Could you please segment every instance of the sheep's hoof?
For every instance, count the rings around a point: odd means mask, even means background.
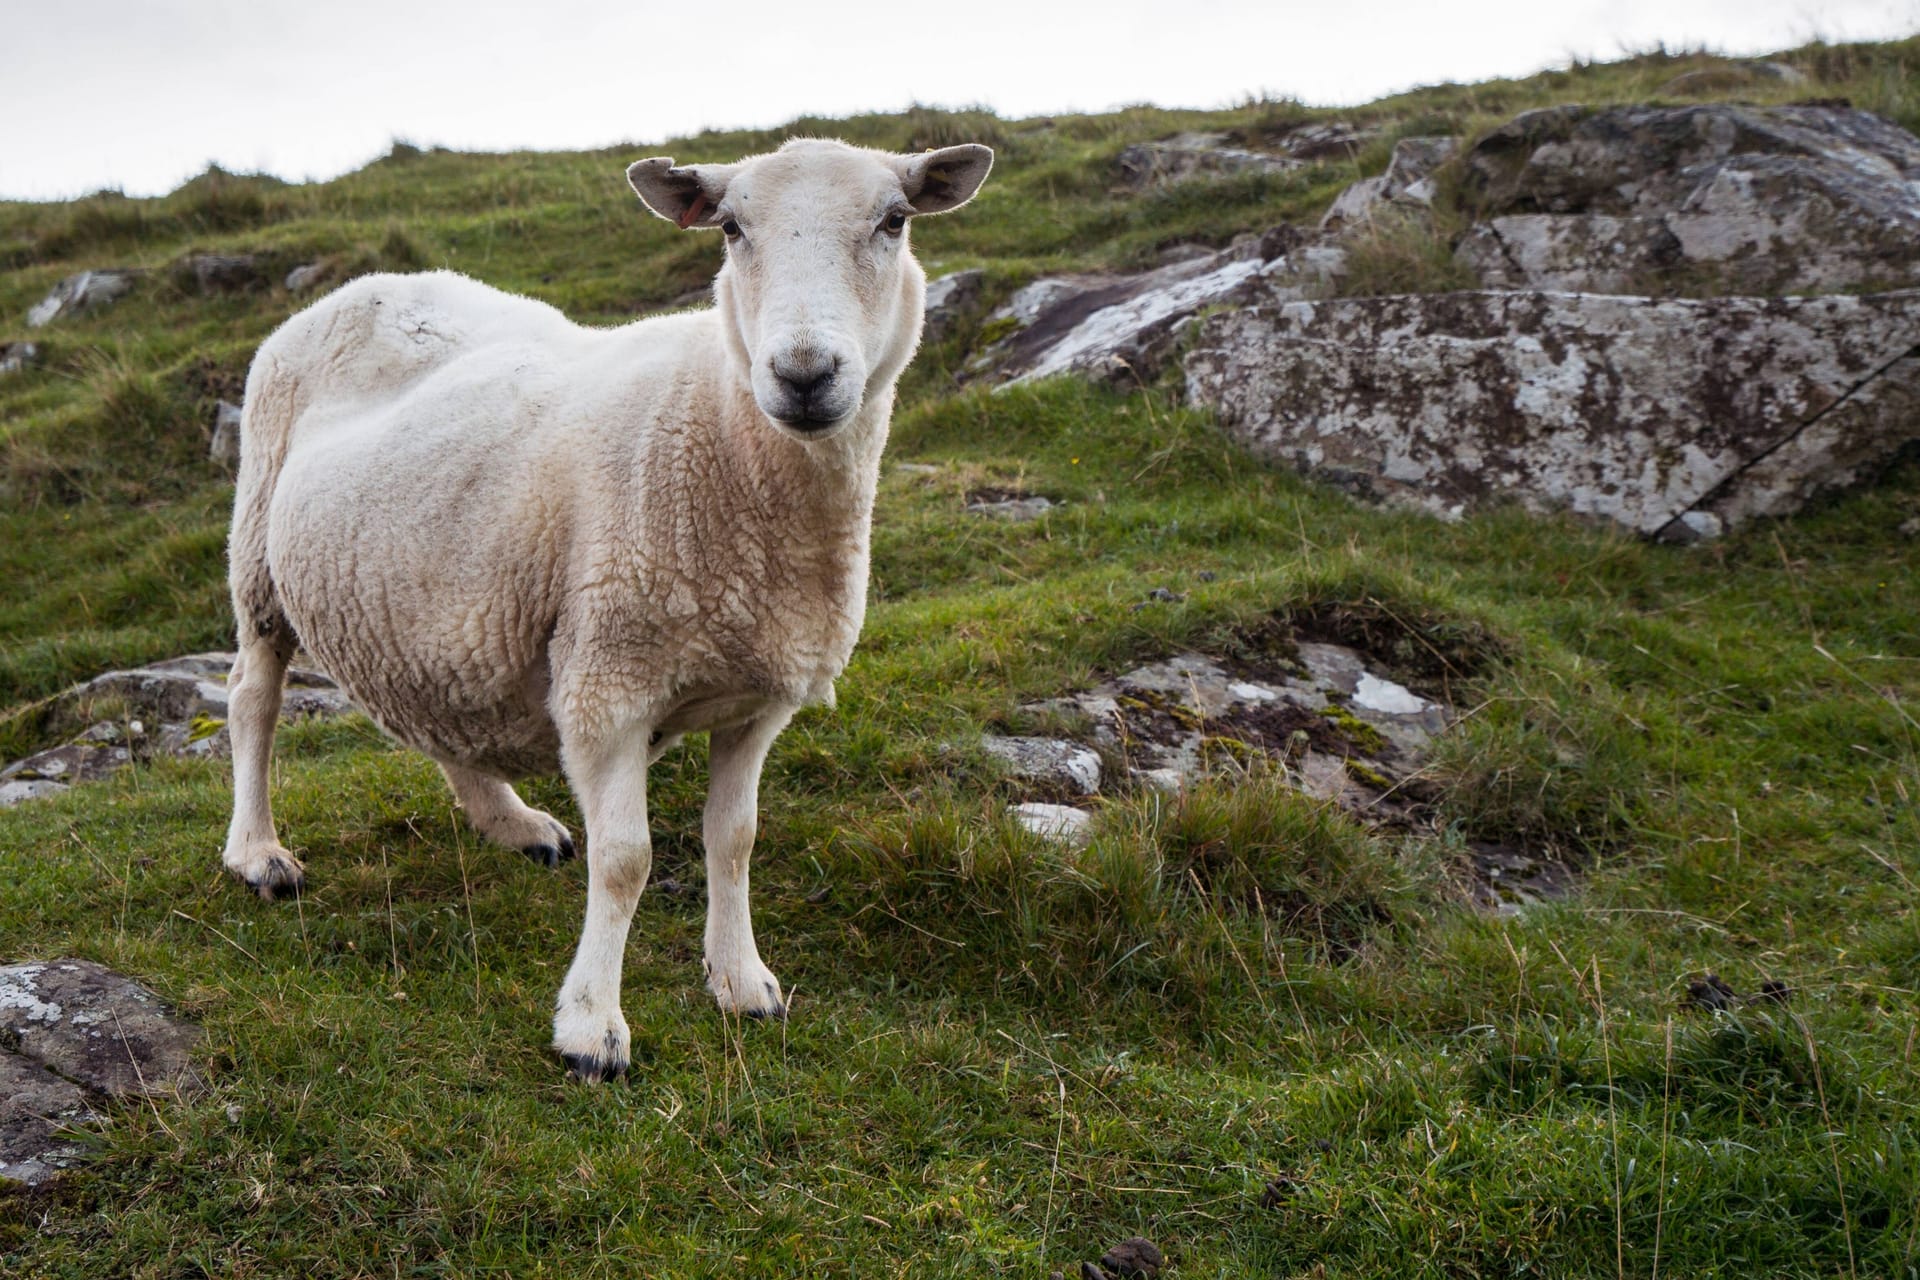
[[[758,1021],[770,1021],[785,1022],[789,1016],[786,1004],[779,997],[778,988],[775,984],[769,988],[768,995],[771,1002],[769,1006],[762,1008],[752,1008],[745,1010],[746,1017]]]
[[[297,897],[303,890],[305,882],[304,870],[300,863],[289,855],[277,852],[256,859],[243,870],[234,867],[235,874],[264,901],[270,902],[283,898]]]
[[[573,841],[569,835],[562,834],[558,838],[558,844],[539,844],[523,847],[522,852],[533,861],[550,869],[557,868],[561,863],[575,859],[576,849]]]
[[[602,1049],[596,1052],[578,1054],[562,1052],[561,1056],[567,1068],[567,1080],[590,1084],[608,1082],[625,1078],[630,1061],[620,1047],[616,1035],[608,1031]]]

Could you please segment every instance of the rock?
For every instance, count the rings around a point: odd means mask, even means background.
[[[1090,838],[1092,815],[1086,811],[1056,804],[1029,802],[1011,806],[1008,812],[1022,828],[1044,839],[1074,847],[1083,846]]]
[[[231,751],[226,725],[228,700],[227,681],[235,655],[225,653],[187,655],[133,670],[109,672],[57,695],[50,712],[54,723],[84,721],[98,704],[115,701],[125,710],[122,721],[99,721],[67,741],[0,768],[0,808],[63,791],[73,783],[91,781],[157,755],[191,758],[223,758]],[[337,716],[352,709],[344,694],[325,674],[302,668],[291,668],[282,700],[282,720]]]
[[[1379,128],[1338,120],[1302,125],[1287,134],[1280,144],[1288,155],[1303,161],[1316,161],[1328,159],[1349,159],[1380,135]]]
[[[1169,139],[1125,147],[1116,160],[1120,185],[1134,191],[1192,181],[1251,173],[1278,174],[1304,167],[1304,160],[1290,156],[1280,156],[1229,146],[1227,135],[1215,133],[1185,133]]]
[[[1393,205],[1430,207],[1437,190],[1432,174],[1456,154],[1457,142],[1453,137],[1411,137],[1396,141],[1387,170],[1381,175],[1360,180],[1344,190],[1321,220],[1320,229],[1326,232],[1371,223],[1382,207]]]
[[[1538,856],[1512,846],[1482,841],[1469,841],[1467,862],[1472,873],[1466,886],[1473,903],[1482,909],[1507,918],[1522,915],[1528,908],[1568,898],[1576,886],[1575,876],[1564,864],[1549,856]]]
[[[24,1057],[0,1049],[0,1184],[10,1182],[32,1186],[45,1182],[85,1159],[86,1149],[74,1140],[72,1129],[99,1124],[102,1120],[78,1087]]]
[[[1608,518],[1646,535],[1712,528],[1701,513],[1729,528],[1753,517],[1790,514],[1817,492],[1842,487],[1869,475],[1920,433],[1920,291],[1804,299],[1665,299],[1525,292],[1448,294],[1261,303],[1207,318],[1186,361],[1188,399],[1216,410],[1227,431],[1260,453],[1362,492],[1452,516],[1489,502]]]
[[[1112,1276],[1135,1280],[1155,1280],[1165,1265],[1165,1258],[1159,1248],[1143,1237],[1136,1236],[1124,1240],[1106,1252],[1100,1259],[1100,1266]]]
[[[1093,744],[1125,759],[1132,781],[1161,791],[1179,792],[1191,781],[1207,775],[1242,773],[1262,762],[1281,769],[1298,789],[1359,812],[1394,813],[1409,799],[1401,789],[1423,764],[1433,738],[1451,723],[1447,711],[1380,673],[1365,655],[1343,646],[1304,642],[1297,645],[1297,661],[1256,678],[1231,671],[1203,654],[1184,654],[1138,668],[1093,689],[1033,705],[1027,711],[1065,713],[1091,719]]]
[[[1059,506],[1052,499],[1037,495],[997,494],[989,492],[969,495],[966,507],[967,512],[1011,522],[1024,522],[1036,519]]]
[[[1920,284],[1920,138],[1866,111],[1819,105],[1764,107],[1723,103],[1680,107],[1560,107],[1525,113],[1478,142],[1464,159],[1463,196],[1479,222],[1458,246],[1458,256],[1490,287],[1669,293],[1671,284],[1692,293],[1804,294]]]
[[[284,279],[284,287],[291,293],[304,293],[325,283],[331,273],[330,264],[317,261],[294,267]]]
[[[41,302],[28,309],[26,320],[29,327],[42,327],[58,317],[108,305],[129,293],[141,272],[131,270],[91,270],[65,278]]]
[[[0,967],[0,1026],[18,1054],[92,1090],[114,1098],[143,1098],[194,1091],[204,1087],[190,1060],[202,1034],[199,1028],[168,1013],[155,995],[133,980],[90,961],[61,960]]]
[[[240,430],[242,418],[242,407],[223,400],[216,403],[213,429],[208,454],[213,460],[229,467],[237,467],[240,457]]]
[[[1283,227],[1225,250],[1130,276],[1092,275],[1047,278],[1027,286],[989,317],[982,331],[1013,330],[969,362],[969,374],[1017,383],[1070,371],[1143,380],[1152,376],[1176,346],[1183,327],[1202,310],[1238,301],[1258,280],[1270,291],[1284,291],[1303,297],[1318,290],[1345,264],[1342,251],[1303,245],[1298,231]]]
[[[1101,761],[1096,753],[1072,742],[1038,737],[983,735],[981,745],[986,752],[1002,762],[1012,777],[1048,790],[1079,795],[1091,795],[1098,791],[1101,777]]]
[[[246,254],[227,255],[205,253],[189,255],[179,266],[179,275],[202,294],[245,292],[263,286],[266,282],[266,275],[260,260],[256,255]]]
[[[929,342],[937,342],[952,333],[962,318],[979,304],[985,272],[976,268],[951,273],[930,281],[926,286],[924,339]]]
[[[20,372],[37,362],[39,355],[37,343],[24,342],[0,343],[0,375]]]

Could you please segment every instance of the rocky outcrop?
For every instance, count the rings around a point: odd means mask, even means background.
[[[986,319],[984,334],[1004,333],[970,362],[969,373],[1013,384],[1070,371],[1108,378],[1146,379],[1164,364],[1188,321],[1205,309],[1241,301],[1259,281],[1267,295],[1283,290],[1301,298],[1319,290],[1344,266],[1344,254],[1334,247],[1304,242],[1296,230],[1284,227],[1221,251],[1205,253],[1137,274],[1048,277],[1026,286]]]
[[[120,1101],[178,1096],[205,1087],[191,1060],[202,1036],[199,1028],[169,1013],[149,989],[92,961],[61,960],[0,967],[0,1180],[36,1184],[79,1162],[86,1155],[76,1130],[105,1122],[93,1099]]]
[[[1137,191],[1201,179],[1225,177],[1249,173],[1283,173],[1303,167],[1305,160],[1289,155],[1274,155],[1231,145],[1227,135],[1218,133],[1185,133],[1166,140],[1131,145],[1122,150],[1116,161],[1117,174],[1121,187]]]
[[[134,270],[93,270],[78,273],[63,280],[40,302],[28,310],[26,320],[29,327],[42,327],[59,317],[107,306],[128,294],[141,273]]]
[[[190,655],[131,670],[106,673],[60,694],[45,710],[49,723],[85,723],[88,727],[66,741],[0,768],[0,808],[65,791],[74,784],[100,779],[132,764],[161,755],[183,758],[223,758],[231,751],[226,725],[228,700],[227,681],[235,655],[211,653]],[[281,714],[284,720],[337,716],[351,709],[346,697],[329,678],[315,671],[290,668]],[[101,717],[110,708],[113,718]]]
[[[1345,189],[1321,219],[1321,231],[1337,231],[1347,227],[1369,225],[1385,208],[1429,208],[1438,192],[1434,175],[1457,151],[1457,141],[1451,137],[1411,137],[1396,141],[1387,170],[1383,174],[1360,180]]]
[[[1525,113],[1478,142],[1463,160],[1462,194],[1476,220],[1458,247],[1458,255],[1489,287],[1704,294],[1805,294],[1920,284],[1920,139],[1870,113],[1841,107],[1705,105],[1683,107],[1555,108]]]
[[[1265,302],[1207,319],[1185,364],[1190,401],[1216,409],[1227,430],[1258,452],[1364,491],[1450,515],[1495,501],[1604,517],[1646,534],[1699,536],[1750,517],[1790,513],[1815,492],[1856,482],[1920,434],[1920,290],[1857,297],[1668,299],[1520,292]]]

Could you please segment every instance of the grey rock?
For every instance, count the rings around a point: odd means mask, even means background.
[[[40,352],[36,343],[24,342],[0,343],[0,375],[24,371],[38,360]]]
[[[975,268],[951,273],[930,281],[927,285],[924,305],[925,319],[924,337],[928,341],[938,341],[953,331],[963,317],[979,304],[984,278],[984,270]]]
[[[1647,292],[1664,279],[1688,293],[1803,294],[1920,284],[1920,138],[1870,113],[1842,107],[1705,104],[1684,107],[1552,108],[1523,114],[1478,142],[1464,159],[1463,196],[1482,224],[1459,247],[1461,259],[1493,287]]]
[[[1377,127],[1340,120],[1314,122],[1300,126],[1287,133],[1279,144],[1289,156],[1302,161],[1318,161],[1332,159],[1349,159],[1380,135]]]
[[[0,967],[0,1032],[6,1032],[16,1052],[67,1079],[114,1098],[143,1098],[197,1091],[204,1086],[191,1061],[202,1034],[198,1027],[169,1013],[154,994],[131,979],[95,963],[79,960],[58,960]]]
[[[1101,274],[1047,278],[1024,287],[988,320],[1012,322],[1016,331],[973,358],[968,373],[1012,384],[1069,372],[1108,377],[1150,378],[1174,350],[1183,329],[1200,311],[1241,300],[1258,280],[1268,291],[1287,290],[1300,297],[1319,290],[1344,264],[1343,252],[1303,243],[1297,230],[1282,227],[1224,250],[1132,275]]]
[[[1818,492],[1847,486],[1870,474],[1920,433],[1920,291],[1804,299],[1665,299],[1532,292],[1472,293],[1260,303],[1206,320],[1186,361],[1188,400],[1215,409],[1228,431],[1258,452],[1355,489],[1450,516],[1493,501],[1602,517],[1647,534],[1666,534],[1691,512],[1709,513],[1729,528],[1755,516],[1788,515]]]
[[[983,735],[981,745],[987,753],[1003,763],[1014,778],[1039,787],[1070,794],[1091,795],[1098,791],[1101,778],[1101,761],[1095,752],[1069,741],[1036,737]]]
[[[267,279],[260,257],[250,254],[222,254],[203,253],[189,255],[179,265],[178,273],[182,280],[190,283],[201,294],[246,292],[263,286]]]
[[[241,407],[222,400],[216,403],[214,425],[209,448],[209,456],[215,461],[230,467],[237,467],[240,457],[240,431],[243,413]]]
[[[1305,161],[1290,155],[1275,155],[1229,145],[1227,135],[1215,133],[1185,133],[1172,138],[1125,147],[1117,159],[1118,178],[1123,187],[1136,191],[1198,180],[1250,173],[1285,173],[1302,167]]]
[[[1092,815],[1086,811],[1063,805],[1031,802],[1011,806],[1008,812],[1021,827],[1042,838],[1072,847],[1083,846],[1090,838]]]
[[[186,758],[225,758],[230,752],[227,679],[235,657],[229,653],[205,653],[179,657],[131,670],[105,673],[56,696],[54,718],[72,723],[109,698],[125,705],[123,722],[96,722],[77,737],[0,768],[0,808],[65,791],[71,784],[95,780],[156,755]],[[289,669],[282,704],[282,720],[334,717],[352,709],[345,695],[325,674],[299,667]]]
[[[1404,138],[1396,142],[1385,173],[1360,180],[1341,192],[1320,222],[1321,231],[1332,231],[1371,224],[1383,207],[1430,207],[1437,190],[1433,174],[1457,153],[1457,139],[1437,136]]]
[[[0,1183],[40,1185],[84,1160],[87,1153],[74,1130],[99,1125],[103,1120],[76,1085],[54,1074],[43,1066],[16,1054],[0,1050]]]
[[[41,327],[59,317],[109,305],[129,293],[141,272],[131,270],[89,270],[63,279],[41,302],[28,309],[26,320],[29,327]]]
[[[969,513],[1017,523],[1035,520],[1056,508],[1058,504],[1045,496],[1030,495],[989,500],[970,500],[965,508]]]
[[[290,293],[304,293],[325,283],[330,274],[329,264],[322,262],[314,262],[294,267],[285,277],[284,286]]]

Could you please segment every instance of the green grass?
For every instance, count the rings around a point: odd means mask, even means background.
[[[168,763],[0,814],[0,961],[79,954],[136,974],[207,1027],[206,1096],[119,1109],[90,1166],[47,1192],[0,1194],[0,1272],[10,1276],[1047,1275],[1140,1232],[1164,1247],[1180,1276],[1908,1276],[1920,1268],[1915,1041],[1920,988],[1920,587],[1900,525],[1920,512],[1920,466],[1908,463],[1854,496],[1690,550],[1506,511],[1451,524],[1369,508],[1247,458],[1160,386],[1125,395],[1064,381],[997,394],[953,388],[974,334],[923,351],[896,419],[889,459],[939,464],[935,475],[886,472],[875,522],[872,610],[837,710],[806,712],[777,743],[765,779],[755,901],[761,949],[794,998],[784,1026],[725,1021],[700,987],[702,742],[653,770],[656,875],[694,890],[642,899],[624,988],[636,1065],[623,1086],[569,1087],[545,1047],[551,1003],[578,933],[584,878],[476,844],[430,765],[357,720],[285,731],[275,776],[282,835],[309,864],[310,892],[296,904],[262,905],[219,871],[229,786],[219,765]],[[45,731],[37,700],[100,668],[226,643],[221,547],[231,484],[201,456],[213,399],[231,392],[253,345],[298,303],[280,291],[201,299],[163,271],[190,248],[338,257],[339,269],[446,263],[605,322],[700,287],[716,247],[638,214],[619,172],[638,153],[729,159],[775,135],[718,134],[591,155],[470,156],[408,151],[311,189],[213,174],[162,200],[0,207],[0,316],[12,320],[69,270],[130,263],[157,270],[119,307],[47,329],[43,367],[0,383],[0,746],[12,755]],[[1101,803],[1094,843],[1072,855],[1023,836],[1000,816],[1013,791],[972,744],[981,725],[1018,723],[1020,704],[1188,646],[1253,661],[1285,648],[1291,625],[1349,637],[1468,718],[1432,766],[1435,831],[1373,831],[1254,777],[1174,801],[1127,793]],[[1277,180],[1126,199],[1106,192],[1122,145],[1194,127],[1258,130],[1316,113],[1257,102],[1216,115],[1138,110],[1045,123],[927,112],[801,125],[900,148],[985,137],[1003,158],[977,206],[925,225],[916,250],[938,266],[984,265],[1000,293],[1041,271],[1145,262],[1161,246],[1307,219],[1386,149]],[[1425,90],[1355,112],[1402,134],[1462,129],[1550,101],[1642,99],[1700,59],[1655,56],[1504,84]],[[1583,868],[1575,899],[1502,920],[1466,908],[1461,879],[1469,840],[1508,840]],[[1818,83],[1914,125],[1912,43],[1789,53]],[[1028,526],[967,516],[964,494],[989,484],[1047,494],[1065,505]],[[1686,982],[1713,970],[1744,992],[1782,980],[1793,998],[1710,1015],[1686,1007]],[[562,783],[535,779],[528,798],[579,824]],[[1136,609],[1157,585],[1187,597]]]

